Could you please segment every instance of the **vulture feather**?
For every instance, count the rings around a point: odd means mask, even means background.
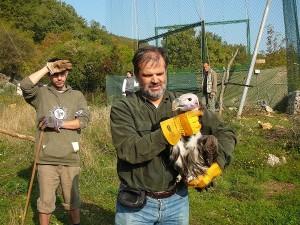
[[[200,131],[195,134],[191,136],[185,137],[181,137],[180,141],[176,145],[172,146],[170,156],[171,161],[179,172],[177,179],[177,183],[182,179],[186,182],[193,180],[200,174],[204,173],[208,167],[210,167],[212,163],[216,161],[217,154],[218,150],[218,142],[216,137],[212,135],[202,135]],[[188,94],[184,94],[175,99],[172,103],[172,110],[178,113],[182,113],[191,110],[202,110],[203,106],[199,102],[198,98],[195,94],[189,93]]]

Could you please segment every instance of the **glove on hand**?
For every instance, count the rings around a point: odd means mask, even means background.
[[[121,94],[125,97],[126,97],[126,93]]]
[[[211,183],[210,183],[206,186],[204,187],[206,188],[196,188],[198,187],[194,188],[199,192],[202,192],[203,190],[208,191],[208,189],[214,186],[213,180]]]
[[[210,93],[209,96],[210,98],[214,98],[215,94],[214,92]]]
[[[160,125],[162,129],[162,131],[165,137],[170,144],[173,145],[177,144],[181,137],[182,136],[190,136],[196,133],[201,129],[201,125],[199,121],[199,116],[203,115],[203,112],[200,110],[193,110],[195,111],[190,111],[183,113],[171,118],[161,122]]]
[[[218,176],[222,174],[222,171],[218,164],[219,163],[213,163],[206,171],[204,175],[198,175],[196,179],[191,181],[187,183],[188,186],[193,187],[200,188],[202,189],[209,186],[213,179]]]
[[[60,132],[60,128],[61,128],[63,124],[63,120],[56,119],[55,117],[51,116],[46,116],[48,117],[43,117],[39,119],[40,123],[39,127],[46,128],[50,128],[56,131],[56,132]]]
[[[67,70],[71,70],[72,69],[72,65],[70,61],[68,60],[58,60],[54,62],[47,62],[47,64],[46,65],[51,75],[56,74],[54,73],[59,73],[63,72]]]

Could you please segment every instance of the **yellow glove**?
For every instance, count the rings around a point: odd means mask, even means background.
[[[170,144],[173,145],[177,144],[181,137],[182,136],[190,136],[196,133],[201,129],[201,125],[199,121],[199,116],[203,115],[203,112],[200,110],[193,110],[195,111],[190,111],[183,113],[171,118],[161,122],[160,125],[162,129],[162,131],[165,137]]]
[[[200,189],[204,188],[211,183],[214,178],[222,174],[222,171],[218,164],[219,163],[213,163],[206,171],[204,175],[198,175],[196,179],[191,181],[186,184],[191,187],[202,188]]]

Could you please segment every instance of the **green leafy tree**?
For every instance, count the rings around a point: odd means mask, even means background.
[[[201,50],[200,46],[197,42],[196,37],[196,31],[193,29],[188,29],[188,30],[174,34],[175,35],[170,35],[162,41],[162,45],[167,49],[170,61],[170,68],[175,68],[179,69],[184,68],[190,68],[197,67],[201,61]]]
[[[0,4],[1,11],[0,12],[0,18],[3,18],[9,21],[13,21],[16,28],[20,29],[24,31],[31,31],[33,39],[37,43],[42,41],[48,33],[53,33],[57,34],[61,33],[65,31],[72,31],[79,36],[81,36],[84,34],[83,29],[87,26],[86,22],[82,17],[78,16],[76,12],[73,7],[63,2],[59,2],[55,0],[42,0],[44,1],[36,0],[17,0],[19,1],[2,0]]]
[[[167,49],[170,60],[170,68],[175,70],[185,68],[192,68],[197,69],[202,68],[201,64],[202,62],[201,56],[202,46],[202,33],[197,33],[194,29],[190,29],[185,31],[174,34],[167,37],[162,41],[162,45]],[[206,32],[205,36],[206,40],[206,44],[205,49],[207,55],[207,59],[211,62],[214,68],[217,67],[221,68],[228,64],[237,48],[239,49],[239,53],[236,58],[234,67],[246,66],[248,61],[248,57],[246,49],[246,46],[241,44],[237,45],[232,45],[222,41],[221,37],[211,32]]]
[[[21,73],[23,74],[27,72],[26,69],[26,61],[31,59],[34,56],[35,50],[34,44],[30,36],[26,33],[13,28],[8,24],[2,23],[2,27],[0,30],[0,71],[5,74],[11,76],[12,80],[16,77],[21,77]],[[24,70],[25,67],[25,72]]]
[[[286,55],[285,40],[280,33],[275,31],[274,27],[272,25],[268,25],[267,28],[267,41],[266,46],[267,44],[266,57],[266,66],[269,68],[286,65]]]

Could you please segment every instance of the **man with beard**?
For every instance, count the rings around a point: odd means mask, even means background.
[[[228,165],[231,160],[231,154],[236,142],[233,132],[222,123],[213,112],[204,109],[204,113],[199,121],[199,116],[203,113],[199,110],[192,111],[177,115],[171,108],[172,101],[180,95],[166,90],[168,58],[163,49],[159,47],[147,46],[137,50],[132,61],[136,78],[140,86],[140,90],[127,97],[115,102],[112,106],[110,116],[112,139],[117,152],[117,170],[120,181],[116,210],[115,225],[163,224],[182,225],[189,225],[189,205],[187,184],[175,181],[178,173],[174,168],[170,160],[170,146],[177,143],[182,136],[189,136],[198,132],[202,124],[204,128],[200,130],[205,134],[214,134],[219,136],[221,148],[221,152],[218,158],[218,165],[222,169]],[[206,176],[205,181],[208,186],[213,179]]]
[[[37,154],[38,141],[42,135],[40,127],[43,129],[42,148],[39,155],[37,163],[37,172],[40,194],[37,203],[37,208],[39,212],[39,220],[41,225],[48,225],[51,219],[51,215],[55,209],[56,193],[58,186],[61,186],[64,202],[63,206],[67,211],[71,219],[73,225],[80,225],[80,206],[81,204],[79,192],[79,182],[80,160],[79,154],[80,150],[80,137],[81,129],[85,128],[88,124],[90,119],[86,101],[82,93],[73,89],[66,83],[69,72],[73,67],[69,60],[61,60],[57,58],[53,58],[42,68],[21,81],[21,87],[25,101],[35,108],[37,117],[36,123],[38,128],[36,134],[35,150]],[[37,84],[45,75],[50,79],[51,83],[46,86]]]

